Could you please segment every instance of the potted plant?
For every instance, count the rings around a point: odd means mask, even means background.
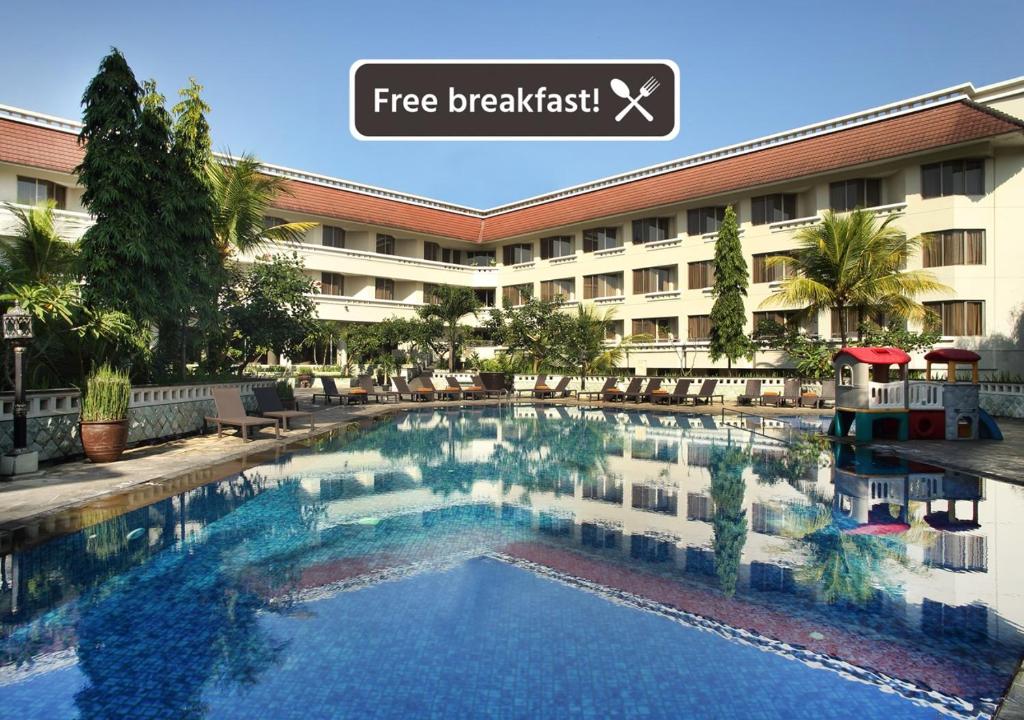
[[[126,447],[128,434],[127,414],[130,399],[131,385],[126,372],[115,370],[106,364],[93,371],[87,380],[81,407],[80,426],[80,436],[85,454],[94,463],[112,462],[120,458]]]
[[[297,410],[294,393],[294,389],[287,380],[278,380],[276,383],[276,392],[283,405],[286,409],[293,410]]]

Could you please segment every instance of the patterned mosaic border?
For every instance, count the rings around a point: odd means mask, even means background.
[[[495,552],[487,552],[485,556],[520,568],[571,587],[597,595],[611,602],[662,616],[685,626],[716,634],[728,640],[741,643],[799,662],[811,668],[829,670],[846,679],[875,686],[884,692],[895,693],[921,706],[932,708],[945,715],[966,720],[986,720],[991,718],[997,707],[997,701],[985,699],[976,704],[961,698],[920,687],[906,681],[859,667],[833,657],[815,652],[674,608],[628,592],[610,588],[588,580],[561,572],[540,564]]]

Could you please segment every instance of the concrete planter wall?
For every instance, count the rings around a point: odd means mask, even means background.
[[[982,382],[980,390],[980,406],[990,414],[997,417],[1024,418],[1024,383],[994,383]]]
[[[129,446],[146,441],[197,433],[203,429],[205,416],[216,414],[211,390],[218,387],[238,387],[247,410],[256,409],[252,387],[273,385],[272,381],[244,381],[246,382],[176,386],[157,386],[133,388],[129,408]],[[80,392],[76,389],[29,392],[28,433],[30,448],[39,452],[40,460],[51,460],[82,454],[79,434]],[[0,396],[0,448],[5,451],[13,445],[13,395],[6,394]]]

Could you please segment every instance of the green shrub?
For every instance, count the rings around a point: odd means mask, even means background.
[[[85,422],[103,422],[126,420],[130,400],[131,384],[127,372],[113,369],[105,363],[94,371],[87,379],[81,409],[81,420]]]
[[[288,381],[280,380],[276,382],[276,390],[278,395],[281,400],[289,401],[294,399],[294,389]]]

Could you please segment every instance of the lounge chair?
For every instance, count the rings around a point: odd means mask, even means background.
[[[606,379],[601,389],[594,391],[577,391],[577,397],[582,398],[585,396],[603,398],[605,394],[612,392],[617,390],[616,386],[617,378],[606,378]]]
[[[312,400],[312,404],[316,404],[318,395],[324,397],[327,405],[331,405],[331,399],[334,398],[338,399],[340,404],[344,400],[343,396],[339,393],[333,378],[327,377],[320,377],[323,392],[319,393],[313,393]]]
[[[483,388],[484,393],[486,397],[491,397],[495,396],[500,397],[506,397],[511,394],[505,386],[497,386],[493,384],[489,384],[479,375],[474,375],[473,380],[474,386]],[[492,376],[488,376],[490,379]]]
[[[801,399],[801,388],[802,382],[798,379],[787,379],[784,383],[783,393],[774,397],[768,396],[766,400],[776,407],[796,407]]]
[[[622,392],[615,398],[623,403],[628,399],[632,399],[638,403],[641,395],[641,390],[643,382],[642,378],[633,377],[629,382],[625,391]]]
[[[550,396],[553,398],[563,398],[570,397],[574,391],[568,389],[568,386],[571,381],[571,377],[567,376],[562,376],[556,386],[550,390]]]
[[[207,416],[203,420],[216,424],[218,437],[222,437],[224,425],[239,427],[243,441],[249,441],[248,431],[250,427],[257,429],[264,427],[273,426],[276,438],[280,438],[280,430],[277,419],[253,417],[247,415],[241,400],[238,388],[215,388],[212,392],[217,414],[215,417]]]
[[[304,418],[309,419],[309,428],[311,432],[315,427],[314,415],[310,412],[295,410],[286,410],[275,388],[269,387],[257,387],[253,389],[260,416],[280,420],[284,430],[290,430],[289,420]]]
[[[420,400],[425,401],[435,399],[435,392],[432,387],[428,388],[420,388],[412,389],[404,379],[396,376],[393,381],[399,395],[400,399],[404,396],[408,396],[410,400]]]
[[[685,399],[692,401],[694,405],[701,404],[706,404],[711,405],[715,397],[719,398],[720,402],[724,405],[724,395],[713,392],[717,389],[718,379],[708,379],[703,382],[701,387],[696,394],[688,394]]]
[[[536,398],[541,398],[550,396],[551,390],[546,383],[546,374],[539,374],[536,378],[534,386],[531,388],[517,390],[516,395],[520,397],[525,393],[531,393]]]
[[[440,399],[457,400],[462,398],[461,386],[438,388],[434,385],[430,376],[421,377],[421,382],[424,388],[434,392],[435,396]]]
[[[822,387],[821,392],[817,397],[805,397],[802,393],[799,402],[799,407],[822,408],[835,407],[835,380],[825,380],[821,382]]]
[[[376,389],[370,376],[364,375],[357,378],[357,386],[362,389],[367,393],[367,397],[373,397],[378,403],[393,397],[397,403],[400,399],[399,393],[389,389]]]
[[[654,393],[652,397],[652,402],[669,404],[680,403],[685,403],[689,388],[692,383],[692,379],[678,379],[674,389],[670,392],[658,393]]]
[[[652,402],[654,394],[659,392],[661,388],[662,378],[654,378],[649,380],[648,384],[645,390],[641,393],[637,399],[637,402],[641,402],[645,401]]]
[[[447,376],[448,387],[458,388],[464,398],[471,399],[475,398],[477,399],[485,397],[485,391],[483,387],[475,385],[463,386],[455,376]]]
[[[760,404],[764,402],[761,394],[762,380],[758,379],[748,379],[743,393],[736,398],[739,405],[752,405],[756,403]]]

